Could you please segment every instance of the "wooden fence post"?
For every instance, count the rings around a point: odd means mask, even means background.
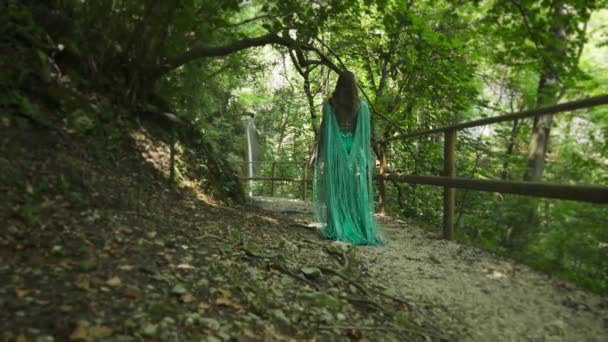
[[[453,239],[454,216],[455,208],[455,189],[446,186],[444,189],[444,202],[443,225],[443,238],[449,240]],[[455,149],[457,138],[457,131],[453,128],[452,130],[446,131],[444,135],[444,162],[443,177],[455,177]]]
[[[271,185],[271,197],[274,197],[275,191],[275,185],[274,181],[275,175],[275,170],[276,162],[273,162],[271,168],[271,178],[272,176]]]
[[[304,164],[304,173],[303,186],[304,184],[303,193],[303,200],[306,200],[307,195],[308,177],[308,165]]]

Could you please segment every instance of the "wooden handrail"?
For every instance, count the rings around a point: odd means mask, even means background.
[[[383,177],[387,180],[398,181],[416,184],[440,186],[450,188],[456,188],[521,195],[537,197],[551,198],[603,204],[608,204],[608,187],[604,186],[582,185],[567,185],[550,183],[530,182],[519,182],[496,180],[487,180],[456,177],[392,174],[388,174]]]
[[[455,177],[454,159],[456,142],[456,132],[460,130],[485,125],[543,115],[550,115],[568,111],[608,104],[608,94],[594,97],[511,114],[465,122],[434,129],[414,132],[391,137],[387,140],[404,139],[439,133],[444,133],[444,163],[443,176],[393,175],[381,175],[385,179],[417,184],[435,185],[444,187],[443,229],[443,235],[445,239],[452,239],[454,226],[453,218],[455,207],[455,188],[459,188],[539,197],[554,198],[604,204],[608,203],[608,187],[602,186],[580,185],[567,185],[531,182],[518,182],[472,179]]]
[[[309,178],[303,178],[283,177],[240,177],[238,178],[245,181],[249,180],[258,181],[291,181],[296,182],[311,181],[311,179]]]
[[[268,163],[281,164],[306,164],[305,162],[289,161],[250,161],[252,162],[246,161],[236,161],[236,163],[245,164],[251,164],[249,163],[258,164]]]
[[[446,132],[452,130],[459,130],[513,120],[532,117],[540,115],[558,114],[562,112],[588,108],[600,105],[608,104],[608,94],[570,102],[563,103],[531,110],[527,110],[511,114],[475,120],[451,125],[434,129],[419,131],[388,137],[387,140],[405,139],[409,138]]]

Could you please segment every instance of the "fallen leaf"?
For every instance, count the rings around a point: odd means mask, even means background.
[[[25,335],[23,334],[19,334],[15,340],[15,342],[26,342],[28,341]]]
[[[88,329],[88,333],[89,337],[100,338],[107,337],[111,336],[113,332],[112,329],[104,326],[93,326]]]
[[[119,287],[121,284],[121,280],[118,276],[114,276],[106,281],[106,283],[108,286],[115,287]]]
[[[49,300],[40,299],[36,299],[35,302],[36,304],[44,306],[45,305],[51,304]]]
[[[136,298],[137,298],[141,296],[141,290],[138,288],[134,286],[128,286],[124,289],[124,293],[127,297]]]
[[[233,308],[238,311],[239,311],[243,308],[233,300],[231,292],[229,290],[221,288],[217,291],[221,293],[221,297],[217,298],[215,302],[216,305],[221,306],[225,306]]]
[[[15,291],[18,298],[20,298],[20,299],[26,296],[29,292],[28,290],[24,289],[16,289]]]
[[[76,327],[70,336],[70,340],[79,340],[91,338],[103,338],[111,336],[113,334],[113,330],[110,328],[102,325],[90,326],[90,323],[86,321],[79,321]]]
[[[75,284],[77,288],[84,290],[89,290],[90,288],[90,282],[88,278],[87,277],[79,276]]]
[[[188,293],[183,294],[181,298],[181,299],[183,303],[190,303],[194,301],[195,299],[195,298],[191,293],[187,292]]]
[[[78,321],[77,326],[70,336],[70,339],[73,340],[86,339],[88,335],[88,331],[89,323],[85,321]]]

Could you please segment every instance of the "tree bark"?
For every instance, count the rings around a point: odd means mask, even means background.
[[[505,159],[503,163],[503,169],[501,175],[501,180],[508,180],[508,170],[509,162],[508,158],[512,155],[516,145],[517,141],[517,134],[519,130],[519,120],[514,120],[512,126],[511,132],[506,150],[506,154]]]
[[[379,215],[386,215],[386,192],[385,181],[383,177],[386,171],[387,165],[386,151],[387,143],[381,143],[378,149],[380,154],[379,155],[380,162],[379,169],[378,185],[379,197]]]
[[[552,41],[548,48],[551,58],[543,58],[541,73],[538,86],[536,106],[539,107],[557,104],[560,85],[560,77],[557,65],[565,60],[567,52],[565,48],[568,40],[568,35],[563,24],[567,9],[564,4],[560,4],[556,7],[551,30]],[[524,177],[524,181],[542,181],[545,164],[545,158],[548,150],[549,136],[553,119],[553,115],[543,115],[535,117],[533,129],[529,146],[527,161],[527,167]]]

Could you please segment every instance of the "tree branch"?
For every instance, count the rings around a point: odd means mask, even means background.
[[[254,47],[259,47],[271,44],[276,44],[289,47],[295,45],[295,41],[281,37],[275,33],[270,33],[257,37],[245,38],[226,45],[218,46],[212,46],[202,43],[196,45],[187,51],[179,55],[167,59],[154,73],[155,77],[159,77],[171,71],[194,60],[203,58],[224,56],[246,49]]]

